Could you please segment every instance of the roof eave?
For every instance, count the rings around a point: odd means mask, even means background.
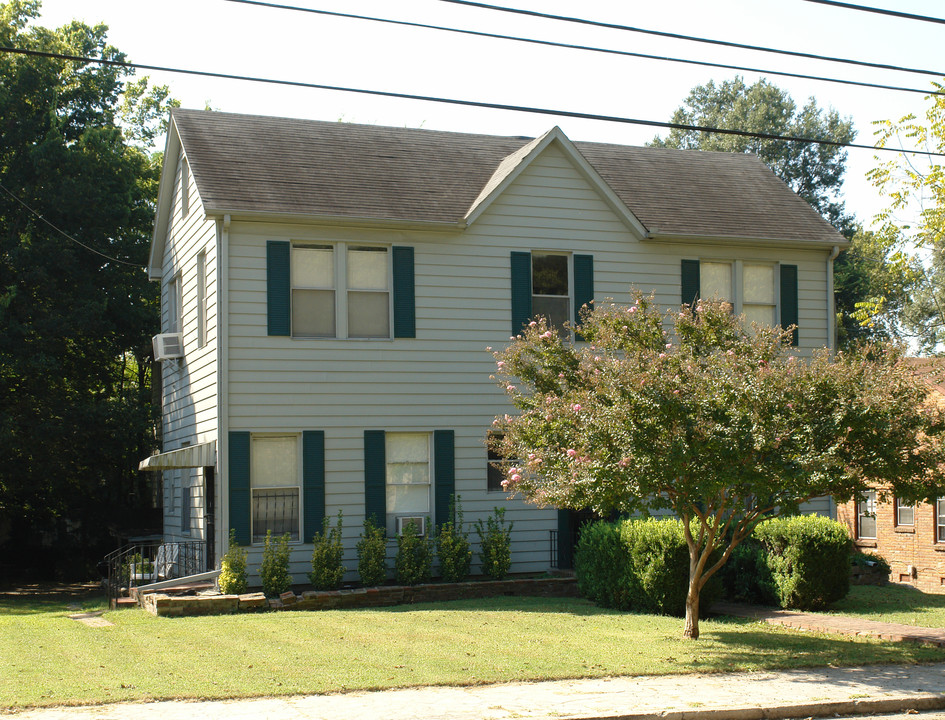
[[[155,219],[148,264],[148,274],[149,280],[160,280],[163,272],[163,258],[173,197],[174,169],[170,163],[176,164],[181,143],[172,111],[170,116],[162,164],[161,179],[157,201]]]
[[[835,238],[806,239],[797,239],[754,236],[736,236],[670,233],[655,230],[647,233],[644,239],[653,241],[701,244],[728,245],[741,246],[762,243],[769,247],[830,249],[834,247],[846,248],[851,244],[847,239],[838,233]]]
[[[349,216],[340,216],[287,212],[257,211],[235,208],[216,207],[218,208],[205,208],[206,218],[211,219],[220,219],[229,214],[232,222],[283,223],[299,223],[329,226],[339,226],[384,229],[442,231],[462,231],[467,225],[465,219],[461,218],[455,221],[436,221],[396,218],[380,218]]]

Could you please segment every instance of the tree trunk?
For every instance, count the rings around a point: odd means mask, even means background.
[[[699,608],[700,596],[698,578],[693,578],[691,573],[686,601],[686,615],[685,622],[684,637],[695,640],[699,638]]]

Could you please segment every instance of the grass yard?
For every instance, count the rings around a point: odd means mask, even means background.
[[[945,628],[945,594],[926,594],[908,586],[891,584],[884,587],[864,586],[853,586],[847,597],[832,608],[832,613],[862,617],[872,620],[925,627]]]
[[[744,620],[704,620],[699,642],[682,640],[682,619],[621,613],[597,608],[586,601],[567,599],[505,598],[347,611],[291,612],[184,618],[155,618],[138,609],[105,613],[113,627],[92,628],[69,619],[65,601],[34,603],[29,596],[0,596],[0,708],[176,698],[220,698],[315,693],[434,684],[453,685],[598,676],[728,671],[819,665],[945,661],[945,649],[798,633]]]

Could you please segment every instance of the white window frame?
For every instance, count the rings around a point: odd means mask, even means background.
[[[392,537],[396,532],[397,518],[421,516],[432,518],[434,503],[433,458],[432,454],[433,450],[432,433],[428,431],[396,431],[394,432],[385,432],[385,479],[386,511],[388,526],[387,531]],[[425,485],[427,489],[425,510],[416,509],[396,510],[392,507],[392,496],[391,487],[404,484],[392,482],[391,467],[402,464],[417,464],[415,463],[398,463],[391,460],[392,456],[391,445],[398,439],[407,436],[423,436],[426,441],[426,483],[411,483],[411,485]]]
[[[167,312],[167,333],[182,333],[183,329],[182,314],[183,295],[182,290],[182,276],[179,271],[168,281],[166,294]]]
[[[935,543],[945,543],[945,497],[939,497],[934,504],[935,524]]]
[[[878,534],[876,525],[877,521],[876,504],[876,491],[868,491],[863,494],[865,498],[856,500],[856,533],[857,539],[876,540]],[[861,520],[864,516],[873,520],[873,535],[864,535],[862,531],[862,525]]]
[[[730,286],[732,294],[731,298],[723,300],[731,304],[734,315],[743,315],[746,305],[758,307],[773,307],[773,314],[775,325],[781,325],[780,280],[780,263],[776,261],[756,260],[736,260],[732,259],[703,257],[699,259],[700,267],[700,299],[712,300],[717,298],[706,295],[702,285],[702,266],[707,263],[725,264],[730,266],[731,276]],[[763,266],[772,268],[773,304],[761,303],[745,303],[744,296],[744,266]]]
[[[301,543],[302,529],[302,446],[300,435],[296,433],[253,433],[251,437],[250,460],[250,537],[253,545],[260,545],[264,543],[265,531],[259,532],[255,529],[256,513],[256,494],[268,491],[294,489],[298,490],[296,503],[297,509],[296,525],[297,531],[290,539],[290,543]],[[256,484],[254,459],[256,443],[269,441],[290,439],[294,440],[296,479],[296,485],[268,485]],[[284,534],[272,532],[274,537]]]
[[[915,504],[911,505],[904,502],[897,497],[895,503],[895,523],[896,527],[915,527]],[[911,513],[911,518],[907,521],[903,519],[903,512],[907,512]]]
[[[574,324],[575,320],[573,316],[574,310],[574,282],[573,253],[564,251],[531,250],[530,255],[531,286],[530,291],[532,306],[532,317],[536,317],[541,313],[535,312],[535,298],[561,298],[566,296],[558,295],[545,295],[535,293],[535,262],[536,256],[550,256],[565,257],[567,262],[567,313],[566,322]],[[559,328],[562,332],[565,328]]]
[[[203,250],[197,254],[197,315],[198,347],[203,347],[208,341],[207,325],[208,319],[207,250]]]
[[[393,245],[381,243],[346,241],[292,240],[290,251],[290,264],[293,250],[297,247],[302,248],[309,246],[330,246],[333,251],[333,271],[334,287],[330,289],[334,292],[335,332],[333,336],[325,335],[319,336],[297,335],[293,326],[291,335],[294,339],[311,340],[340,339],[344,340],[365,341],[391,340],[393,336],[394,321],[393,300]],[[388,335],[372,337],[350,337],[348,318],[348,292],[384,292],[380,290],[367,290],[348,287],[347,276],[347,267],[348,251],[353,248],[382,248],[386,255],[386,263],[388,327]],[[290,301],[294,306],[294,290],[299,289],[328,289],[294,285],[290,273]],[[290,323],[292,316],[292,309],[290,309]]]

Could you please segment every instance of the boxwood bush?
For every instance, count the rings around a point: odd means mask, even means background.
[[[688,588],[689,556],[681,522],[676,519],[660,519],[648,518],[623,520],[616,523],[599,522],[583,527],[575,558],[578,587],[582,594],[602,606],[634,611],[684,616]],[[722,584],[713,576],[702,590],[700,597],[700,614],[704,613],[719,594]]]
[[[770,572],[775,597],[780,607],[805,610],[821,610],[847,595],[850,585],[849,569],[852,541],[844,524],[820,516],[806,515],[765,521],[755,529],[753,536],[764,548],[767,568]]]

